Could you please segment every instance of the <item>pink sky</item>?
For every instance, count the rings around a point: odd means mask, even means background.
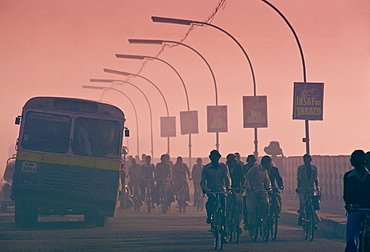
[[[86,0],[82,1],[66,0],[2,0],[0,4],[0,67],[1,85],[0,114],[1,142],[0,159],[4,163],[9,154],[8,149],[16,140],[19,128],[14,123],[14,118],[20,114],[23,104],[30,98],[36,96],[63,96],[99,100],[103,96],[101,91],[83,89],[81,85],[90,85],[89,78],[124,79],[120,76],[104,73],[102,68],[107,68],[135,73],[140,69],[142,62],[115,58],[116,53],[156,56],[161,46],[149,45],[129,45],[128,38],[161,39],[179,41],[188,30],[187,26],[153,23],[150,16],[158,16],[189,19],[203,21],[210,15],[217,5],[217,0]],[[285,0],[270,0],[274,5],[286,16],[298,34],[305,57],[308,82],[324,82],[324,120],[310,122],[311,155],[346,155],[358,148],[369,150],[368,128],[370,124],[369,110],[370,72],[370,2],[362,0],[313,0],[307,1]],[[301,155],[305,153],[304,134],[304,121],[292,119],[293,82],[303,81],[301,60],[297,45],[291,32],[283,20],[268,6],[259,0],[229,1],[217,14],[212,23],[226,30],[240,42],[249,55],[255,72],[257,87],[257,95],[267,95],[269,128],[258,129],[259,154],[264,155],[263,149],[272,141],[279,141],[286,156]],[[238,151],[244,156],[253,153],[253,129],[243,129],[242,114],[242,96],[253,95],[252,79],[248,64],[239,47],[226,35],[210,27],[197,27],[183,42],[199,51],[207,60],[215,73],[219,95],[219,105],[228,105],[229,133],[220,133],[220,151],[223,156]],[[166,48],[159,57],[173,65],[183,78],[188,90],[191,110],[199,110],[199,134],[191,136],[193,157],[205,157],[215,146],[215,133],[206,133],[206,105],[215,105],[214,88],[210,72],[200,57],[185,47]],[[166,96],[171,116],[177,117],[177,138],[171,138],[171,157],[188,155],[188,136],[180,134],[179,112],[187,110],[185,96],[180,80],[169,67],[157,61],[147,63],[141,74],[155,83]],[[157,91],[145,81],[137,78],[131,80],[146,93],[153,107],[154,127],[154,151],[156,158],[167,150],[166,139],[159,137],[159,117],[166,115],[163,101]],[[115,86],[131,97],[139,114],[140,153],[150,153],[149,117],[147,105],[142,95],[130,86]],[[132,107],[126,98],[117,92],[111,91],[105,93],[102,99],[121,108],[125,112],[132,135],[128,143],[131,154],[136,155],[136,126]]]

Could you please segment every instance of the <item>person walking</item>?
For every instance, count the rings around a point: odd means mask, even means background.
[[[194,194],[194,206],[196,206],[202,203],[198,202],[200,197],[202,197],[201,193],[202,191],[200,186],[201,176],[202,171],[204,166],[202,163],[202,159],[201,158],[197,158],[196,163],[193,167],[192,169],[191,176],[193,180]]]

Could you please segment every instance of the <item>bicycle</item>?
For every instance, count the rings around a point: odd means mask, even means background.
[[[204,201],[203,196],[199,183],[200,181],[198,180],[194,182],[194,205],[198,206],[197,207],[197,211],[203,211],[204,205]]]
[[[208,197],[214,197],[214,211],[212,215],[211,216],[211,231],[213,235],[213,248],[216,250],[221,250],[223,249],[223,245],[227,242],[226,233],[225,222],[225,213],[224,209],[225,203],[225,199],[226,193],[224,192],[207,192]],[[221,202],[224,201],[224,203]]]
[[[138,183],[134,183],[132,186],[132,194],[130,196],[131,200],[133,201],[134,209],[135,212],[140,212],[140,208],[142,204],[140,192],[140,189]]]
[[[251,192],[260,193],[257,195],[258,201],[258,203],[256,209],[255,221],[254,225],[250,226],[249,229],[249,234],[252,240],[256,242],[259,233],[265,243],[266,242],[267,242],[269,238],[271,228],[270,224],[269,211],[269,205],[265,200],[265,196],[263,195],[267,193],[267,191],[263,190],[257,190],[251,189]]]
[[[283,189],[283,187],[279,187],[277,188],[272,188],[272,192],[270,195],[270,211],[269,218],[270,224],[271,238],[274,242],[275,241],[277,236],[278,230],[278,221],[280,217],[280,211],[281,207],[279,204],[279,202],[275,194],[280,192],[278,191]]]
[[[186,179],[181,181],[177,181],[180,183],[178,184],[179,188],[177,197],[178,199],[178,204],[179,212],[181,213],[185,213],[187,204],[186,199],[189,192]]]
[[[359,234],[356,240],[356,243],[357,251],[361,252],[365,252],[370,250],[370,208],[360,208],[353,206],[355,205],[350,205],[346,207],[346,208],[348,212],[353,211],[357,211],[362,212],[364,213],[364,217],[362,221],[361,220],[361,225]]]
[[[232,194],[228,196],[227,207],[227,212],[226,210],[227,216],[227,222],[226,227],[227,229],[228,239],[230,243],[237,243],[239,242],[239,238],[242,231],[240,227],[241,218],[242,200],[242,193],[241,189],[237,188],[233,188],[235,189],[232,189]]]
[[[304,239],[307,240],[313,241],[316,227],[315,218],[316,213],[314,208],[313,199],[314,193],[318,193],[318,190],[312,189],[300,189],[299,191],[300,193],[304,193],[305,204],[302,215],[302,224],[304,236]]]
[[[169,200],[168,196],[169,190],[169,181],[166,179],[159,179],[161,180],[157,180],[158,191],[159,197],[159,203],[161,206],[162,213],[165,214],[168,212],[169,208]]]
[[[147,207],[147,212],[150,213],[153,207],[152,189],[152,187],[154,179],[143,179],[142,182],[143,196],[143,200],[145,203]]]

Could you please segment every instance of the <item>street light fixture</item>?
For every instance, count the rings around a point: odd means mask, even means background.
[[[147,102],[149,109],[150,121],[151,147],[151,153],[153,159],[154,157],[154,153],[153,134],[153,126],[152,109],[148,98],[142,90],[136,85],[130,82],[122,80],[106,79],[90,79],[90,82],[109,83],[123,83],[128,84],[134,87],[143,95]],[[114,90],[116,90],[112,87],[109,88]],[[117,89],[116,91],[118,91]]]
[[[274,5],[269,2],[265,0],[260,0],[270,6],[273,9],[281,16],[288,26],[292,32],[295,38],[297,45],[299,49],[300,54],[302,63],[303,75],[303,80],[305,84],[306,82],[306,68],[305,61],[304,57],[303,50],[298,37],[293,27],[288,20]],[[309,135],[309,120],[305,120],[305,130],[306,136],[303,140],[306,144],[306,154],[310,154],[310,147],[309,140],[310,142]]]
[[[145,39],[130,39],[128,40],[130,44],[148,44],[163,45],[166,43],[172,43],[184,46],[188,48],[194,52],[199,56],[202,58],[202,59],[206,64],[211,73],[214,85],[215,93],[215,103],[217,107],[218,105],[218,95],[216,79],[212,69],[208,62],[198,51],[186,44],[180,42],[168,40],[163,40]],[[216,149],[219,150],[219,132],[216,132]]]
[[[109,90],[111,89],[116,91],[120,93],[126,97],[129,101],[133,107],[136,120],[136,127],[137,135],[136,133],[137,139],[137,154],[138,156],[140,152],[139,149],[139,136],[138,121],[138,117],[136,108],[133,102],[130,98],[130,97],[126,95],[126,94],[119,90],[114,88],[109,87],[105,87],[93,86],[84,85],[81,87],[88,89],[105,90]]]
[[[187,110],[190,111],[190,106],[188,94],[187,89],[185,83],[183,79],[177,70],[169,63],[168,62],[157,57],[148,56],[138,55],[117,54],[116,54],[116,57],[119,58],[130,59],[143,60],[147,59],[152,60],[157,60],[164,63],[168,66],[173,70],[174,70],[178,77],[179,77],[182,84],[184,88],[186,98],[187,106]],[[191,151],[192,144],[191,143],[191,135],[189,132],[189,139],[188,143],[189,153],[189,161],[188,163],[190,168],[192,164],[191,160],[192,156]]]
[[[145,80],[151,84],[158,90],[162,97],[166,108],[167,116],[168,118],[169,116],[169,111],[168,107],[167,102],[163,94],[157,85],[156,85],[151,81],[145,77],[141,75],[131,73],[122,71],[108,69],[104,68],[104,72],[121,75],[126,76],[130,76],[139,77]],[[167,137],[167,152],[169,155],[170,151],[170,139],[171,138]]]
[[[219,30],[226,34],[235,42],[236,42],[239,47],[242,51],[248,62],[250,69],[252,77],[253,83],[253,92],[255,97],[256,95],[256,83],[255,76],[251,61],[247,53],[242,46],[238,41],[238,40],[225,30],[217,26],[210,23],[198,21],[184,19],[180,19],[161,17],[152,16],[152,20],[153,22],[166,23],[173,24],[188,25],[188,26],[193,24],[198,25],[206,26],[210,26]],[[255,149],[254,154],[257,158],[258,156],[258,138],[257,127],[255,127],[254,130],[254,139]]]

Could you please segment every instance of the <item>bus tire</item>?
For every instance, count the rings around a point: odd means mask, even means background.
[[[34,226],[37,222],[38,221],[38,217],[36,209],[37,209],[35,205],[30,202],[28,202],[19,200],[15,202],[15,220],[16,226],[23,228],[24,227],[30,227]]]

